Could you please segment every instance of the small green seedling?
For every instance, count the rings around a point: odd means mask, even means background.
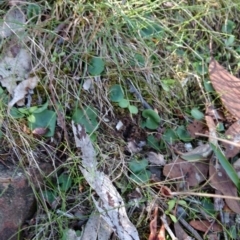
[[[43,191],[43,195],[45,200],[50,204],[52,204],[58,196],[59,196],[60,192],[64,194],[71,188],[73,184],[73,180],[71,176],[65,173],[63,173],[59,176],[58,177],[56,183],[54,183],[50,182],[50,189],[48,190]]]
[[[39,5],[30,3],[31,4],[28,4],[27,11],[27,15],[28,21],[29,19],[32,23],[36,23],[39,16],[40,16],[41,12],[40,6]]]
[[[199,110],[197,108],[193,108],[191,111],[191,114],[194,119],[198,120],[202,120],[204,118],[204,114]]]
[[[95,131],[98,127],[97,112],[93,107],[89,106],[82,109],[77,108],[74,112],[72,118],[75,123],[82,124],[85,128],[87,133],[91,133]]]
[[[147,138],[147,145],[152,148],[158,151],[160,150],[160,142],[157,138],[152,135],[149,135]]]
[[[177,136],[178,134],[179,139],[183,141],[184,142],[189,142],[191,139],[192,141],[192,139],[188,131],[186,130],[185,126],[181,125],[183,126],[179,126],[176,131]]]
[[[133,114],[137,114],[138,112],[138,108],[133,105],[130,104],[129,100],[124,98],[124,94],[123,90],[121,86],[116,84],[110,88],[110,92],[109,96],[111,101],[114,102],[118,103],[119,107],[124,108],[128,108],[130,113]]]
[[[171,213],[174,208],[175,208],[176,204],[183,206],[185,206],[186,208],[187,204],[184,200],[178,200],[177,202],[177,199],[172,199],[167,202],[168,206],[168,208],[165,212],[165,214],[169,216],[174,223],[178,222],[177,221],[177,218]]]
[[[97,57],[92,57],[88,66],[88,70],[89,74],[93,76],[97,76],[101,74],[103,72],[105,68],[105,64],[103,60],[101,59],[103,58]]]
[[[153,130],[157,129],[159,126],[159,124],[161,120],[159,116],[154,110],[150,109],[147,109],[142,112],[142,116],[147,120],[143,123],[143,126],[145,126],[150,129]]]
[[[10,113],[12,117],[16,119],[25,117],[27,118],[29,127],[31,131],[40,128],[49,130],[43,135],[46,137],[51,137],[54,135],[56,124],[56,114],[55,112],[51,110],[47,110],[48,104],[48,102],[47,102],[40,107],[35,106],[28,108],[25,107],[21,108],[14,108],[16,107],[11,108]]]
[[[134,159],[129,162],[129,169],[134,173],[129,176],[135,181],[139,183],[145,182],[149,181],[150,177],[151,174],[149,170],[147,170],[148,162],[146,159],[138,160]]]

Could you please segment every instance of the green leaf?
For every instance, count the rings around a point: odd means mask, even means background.
[[[118,103],[118,105],[122,108],[127,108],[129,105],[129,100],[125,99],[121,99]]]
[[[29,112],[29,108],[24,107],[22,108],[18,108],[18,111],[25,115],[27,115],[31,112]]]
[[[172,214],[168,214],[168,215],[175,224],[177,222],[177,218],[173,215]]]
[[[160,150],[159,145],[159,140],[156,139],[153,135],[149,135],[147,138],[147,144],[154,149],[158,151]]]
[[[193,64],[194,68],[198,74],[203,75],[207,73],[208,73],[208,69],[206,65],[201,62],[194,62]]]
[[[18,119],[19,118],[23,118],[24,116],[24,114],[20,112],[17,108],[13,107],[10,109],[10,114],[13,118]]]
[[[27,11],[27,16],[28,20],[30,20],[36,22],[39,15],[40,15],[41,11],[40,7],[38,6],[40,5],[34,4],[28,4]],[[36,19],[33,19],[34,18]]]
[[[102,58],[97,57],[93,57],[90,62],[88,68],[88,72],[93,76],[99,75],[104,71],[105,65],[104,60],[103,62]]]
[[[30,113],[40,113],[47,109],[48,105],[48,101],[45,103],[40,107],[31,107],[29,110]]]
[[[150,171],[146,170],[143,171],[138,173],[132,174],[130,174],[130,178],[131,178],[135,181],[139,183],[145,182],[149,181],[151,175]]]
[[[233,45],[235,40],[235,36],[234,35],[230,35],[228,39],[224,40],[226,48],[227,47],[229,47]]]
[[[134,159],[129,162],[129,167],[132,172],[137,173],[141,172],[141,171],[145,170],[148,165],[148,161],[146,159],[138,160]]]
[[[27,119],[29,122],[34,123],[36,120],[35,116],[32,114],[28,116]]]
[[[68,175],[64,173],[62,174],[58,177],[58,182],[60,185],[60,187],[61,191],[66,192],[69,190],[72,185],[72,178]]]
[[[170,212],[174,207],[176,203],[176,199],[172,199],[167,202],[168,206],[167,212]]]
[[[47,190],[45,191],[43,191],[43,196],[48,203],[52,204],[53,202],[56,198],[56,193],[52,192],[54,191]]]
[[[213,92],[214,90],[214,89],[210,81],[211,80],[204,80],[203,82],[205,90],[208,92]]]
[[[161,85],[164,90],[168,92],[168,90],[169,92],[171,87],[176,85],[176,81],[173,79],[166,79],[161,81]]]
[[[143,55],[137,53],[137,54],[134,55],[134,60],[132,60],[130,64],[132,65],[130,66],[133,66],[144,67],[145,63],[145,59]]]
[[[229,177],[238,189],[239,191],[240,189],[240,181],[238,176],[235,170],[232,165],[231,165],[227,159],[223,154],[221,150],[216,146],[214,144],[210,143],[211,146],[215,154],[221,165],[226,172]]]
[[[138,112],[138,108],[133,105],[129,105],[128,108],[131,114],[137,114]]]
[[[193,108],[191,111],[191,114],[194,119],[198,120],[202,120],[204,118],[204,114],[199,110],[197,108]]]
[[[178,137],[176,133],[171,129],[166,129],[166,130],[163,135],[162,139],[169,143],[169,144],[173,144],[174,142],[178,140]]]
[[[203,209],[206,213],[210,215],[214,215],[216,212],[214,206],[214,205],[209,199],[205,198],[204,198],[202,202],[201,202]]]
[[[0,87],[0,97],[4,92],[4,91],[2,87]]]
[[[40,113],[33,113],[31,117],[30,116],[29,127],[32,131],[33,130],[37,128],[44,128],[48,129],[48,131],[44,136],[48,137],[52,137],[54,135],[56,124],[56,113],[53,111],[49,110],[45,110]]]
[[[154,110],[150,109],[147,109],[143,111],[142,114],[143,117],[146,118],[145,126],[150,129],[154,130],[155,128],[156,130],[159,125],[160,121],[161,120],[159,116]]]
[[[109,96],[111,101],[116,102],[120,102],[123,98],[124,100],[124,93],[121,86],[116,84],[117,85],[113,85],[110,89],[110,91]]]
[[[223,33],[232,34],[233,31],[236,26],[236,25],[233,21],[229,20],[227,20],[222,27],[222,31]]]
[[[97,115],[97,111],[93,108],[89,106],[82,109],[77,108],[74,112],[72,118],[75,123],[77,123],[82,124],[85,128],[87,133],[92,133],[98,126]]]
[[[163,34],[163,30],[158,24],[150,22],[149,24],[148,22],[148,25],[140,30],[140,35],[144,38],[155,37],[164,35]]]
[[[177,134],[179,138],[180,139],[185,142],[188,142],[192,139],[189,133],[184,126],[179,126],[176,131]]]

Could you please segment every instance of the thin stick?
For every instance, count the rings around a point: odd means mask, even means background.
[[[216,194],[200,193],[190,192],[186,192],[182,191],[184,192],[171,192],[172,197],[173,196],[184,195],[197,196],[208,197],[221,198],[225,199],[240,200],[240,197],[228,196],[220,195]]]
[[[229,140],[223,139],[216,137],[211,137],[222,142],[224,142],[232,145],[238,147],[240,147],[240,143],[236,143]],[[209,135],[200,133],[196,133],[194,134],[198,136],[209,137]]]

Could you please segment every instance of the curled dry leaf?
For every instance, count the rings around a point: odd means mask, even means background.
[[[147,158],[148,162],[152,164],[153,165],[159,166],[163,166],[167,163],[166,162],[164,158],[164,155],[155,153],[156,152],[150,152],[147,154]]]
[[[90,139],[83,128],[79,123],[75,125],[72,121],[72,127],[74,135],[76,146],[80,148],[82,153],[82,166],[80,169],[84,177],[89,184],[92,188],[98,194],[99,198],[97,201],[92,195],[93,201],[101,216],[107,223],[116,234],[120,240],[138,240],[139,238],[138,233],[134,225],[130,221],[127,215],[124,202],[117,190],[113,185],[110,179],[102,172],[96,169],[98,164],[96,157],[96,153],[94,149]]]
[[[224,105],[229,112],[235,117],[239,119],[240,117],[240,97],[239,99],[240,93],[240,79],[237,78],[229,73],[224,67],[219,64],[216,60],[212,59],[210,63],[209,68],[210,79],[212,84],[214,88],[220,96],[221,99]]]
[[[235,143],[239,143],[240,143],[240,125],[240,120],[237,121],[229,127],[225,133],[226,138],[231,141]],[[226,158],[230,158],[236,156],[240,151],[240,144],[239,145],[239,147],[232,145],[228,143],[222,142],[224,143],[222,143],[225,148],[225,154]]]
[[[208,165],[206,161],[192,162],[188,162],[178,158],[175,162],[165,165],[163,171],[164,176],[168,177],[169,179],[173,179],[181,181],[185,181],[188,185],[189,187],[193,187],[198,185],[203,181],[207,179],[208,171]]]
[[[19,33],[24,32],[24,25],[26,21],[26,17],[24,13],[21,10],[21,9],[15,6],[14,6],[12,7],[11,7],[4,17],[3,21],[4,22],[0,24],[0,38],[5,38],[10,36],[14,33],[17,34],[21,34]]]
[[[157,225],[158,211],[158,207],[155,207],[154,211],[153,218],[150,223],[150,234],[148,240],[165,240],[165,228],[163,223],[161,226],[159,232],[157,230]]]
[[[47,128],[35,128],[32,132],[33,134],[38,136],[42,136],[46,134],[48,130]]]
[[[210,182],[213,187],[218,190],[225,196],[239,197],[238,196],[238,194],[236,186],[234,184],[229,177],[226,172],[220,164],[216,164],[214,161],[214,157],[213,159],[212,157],[209,166],[209,168]],[[230,199],[225,199],[225,201],[229,208],[234,212],[238,214],[240,214],[240,203],[238,200]]]
[[[13,99],[9,102],[8,107],[9,109],[16,103],[23,100],[25,96],[28,92],[30,90],[34,89],[37,85],[39,81],[39,79],[36,75],[35,77],[29,78],[28,79],[21,82],[14,90],[13,95]]]

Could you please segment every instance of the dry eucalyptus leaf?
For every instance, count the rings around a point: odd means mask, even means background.
[[[224,67],[219,64],[216,60],[212,59],[210,63],[209,68],[210,79],[213,86],[216,91],[219,95],[224,105],[229,112],[235,117],[239,119],[240,117],[240,97],[239,99],[240,93],[240,79],[237,78],[229,73]]]
[[[101,216],[116,234],[120,240],[138,240],[139,238],[137,230],[133,224],[130,221],[127,215],[124,202],[122,198],[116,189],[107,175],[97,169],[98,163],[96,157],[96,153],[94,149],[91,141],[89,137],[86,133],[84,129],[80,124],[75,124],[72,120],[72,127],[74,135],[76,146],[80,148],[82,153],[82,164],[80,169],[85,179],[91,187],[96,193],[100,197],[97,201],[93,195],[92,196],[93,201]]]
[[[174,179],[187,182],[189,187],[191,187],[198,186],[201,182],[206,180],[207,179],[208,171],[208,165],[206,161],[192,162],[185,161],[179,158],[174,162],[166,165],[165,164],[163,171],[164,176],[165,176],[169,179]]]
[[[235,143],[239,143],[240,146],[240,120],[239,120],[237,121],[229,127],[225,133],[226,138],[231,141]],[[225,148],[225,154],[226,158],[230,158],[236,156],[240,151],[240,147],[235,146],[228,143],[223,142],[222,144]]]
[[[209,230],[210,225],[211,227],[211,231],[217,232],[221,232],[222,230],[222,226],[216,222],[214,222],[212,223],[207,220],[191,220],[189,223],[192,227],[199,231],[204,232],[210,231]]]
[[[0,81],[3,87],[6,87],[9,93],[12,95],[14,90],[16,87],[16,82],[24,80],[27,76],[31,69],[31,57],[28,51],[24,49],[20,49],[16,57],[5,56],[1,59],[0,60]]]
[[[82,235],[81,238],[81,240],[90,240],[88,239],[95,240],[108,240],[110,236],[112,233],[111,229],[109,229],[109,227],[106,223],[97,212],[93,212],[87,222]]]
[[[19,84],[18,85],[14,90],[13,95],[13,99],[9,102],[8,107],[9,109],[15,104],[24,99],[26,94],[29,92],[27,91],[34,89],[37,85],[39,81],[39,79],[36,75],[35,77],[29,78],[28,79],[23,81]]]
[[[226,172],[220,164],[215,164],[213,159],[212,157],[209,166],[209,170],[210,182],[213,187],[219,191],[225,196],[239,197],[238,196],[238,194],[236,186],[234,184],[228,176]],[[238,214],[240,214],[240,203],[238,200],[230,199],[225,199],[225,201],[229,208],[234,212]]]
[[[5,38],[10,36],[14,33],[19,35],[22,32],[24,32],[24,26],[26,21],[26,17],[24,13],[20,10],[20,8],[13,6],[6,14],[4,17],[3,21],[4,22],[0,24],[0,38]]]

